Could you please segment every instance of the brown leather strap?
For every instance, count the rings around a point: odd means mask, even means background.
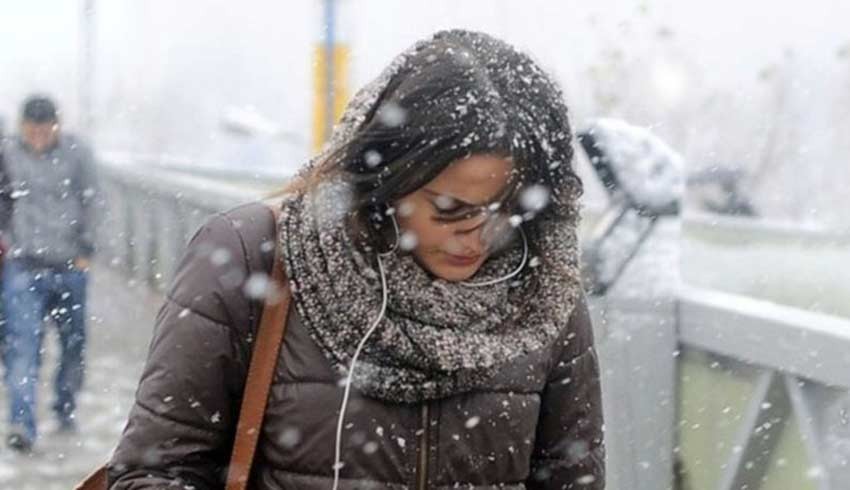
[[[104,464],[86,477],[86,478],[75,486],[73,490],[108,490],[107,471],[107,466]]]
[[[277,294],[270,294],[267,298],[262,314],[246,380],[233,449],[231,456],[226,485],[226,490],[242,490],[246,489],[268,399],[269,392],[286,326],[291,298],[291,293],[284,275],[280,247],[275,245],[274,262],[272,273],[272,289],[277,289]],[[280,210],[279,205],[269,204],[274,213],[276,227]]]
[[[277,288],[277,294],[270,294],[262,312],[245,386],[228,473],[226,490],[246,490],[271,384],[286,326],[291,298],[291,293],[284,275],[280,250],[276,245],[272,273],[272,289]],[[107,465],[103,465],[89,475],[75,487],[75,490],[107,490]],[[276,229],[280,211],[280,203],[268,203],[274,215]]]

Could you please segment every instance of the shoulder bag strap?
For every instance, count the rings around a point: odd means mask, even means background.
[[[263,309],[245,386],[227,478],[226,490],[244,490],[247,486],[263,419],[285,329],[291,300],[291,293],[284,275],[280,247],[276,244],[272,274],[272,288],[278,294],[270,294]],[[279,204],[268,204],[274,213],[276,230],[280,211]]]
[[[286,326],[291,298],[291,293],[284,277],[281,253],[278,246],[275,246],[274,261],[272,272],[273,289],[278,293],[270,295],[264,306],[245,384],[233,449],[231,455],[226,486],[226,490],[246,490],[271,384]],[[102,465],[89,475],[75,487],[75,490],[107,490],[107,465]],[[280,210],[278,204],[269,204],[274,214],[276,230]]]

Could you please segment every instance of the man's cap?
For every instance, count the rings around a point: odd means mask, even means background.
[[[33,122],[38,124],[56,122],[57,120],[57,111],[55,103],[48,97],[41,95],[35,95],[27,98],[22,107],[22,120]]]

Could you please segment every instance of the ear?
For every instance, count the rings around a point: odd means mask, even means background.
[[[365,211],[368,223],[375,229],[382,227],[387,221],[387,217],[386,213],[387,207],[385,204],[370,204],[365,209]]]

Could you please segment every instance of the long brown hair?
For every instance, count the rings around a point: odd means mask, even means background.
[[[513,187],[501,207],[506,213],[516,209],[519,190],[528,185],[543,186],[550,191],[552,199],[574,200],[582,191],[581,181],[572,168],[571,129],[560,89],[530,57],[504,42],[485,34],[459,30],[438,32],[428,41],[416,45],[397,72],[392,76],[349,139],[326,153],[311,167],[286,185],[279,193],[304,192],[332,179],[339,179],[351,186],[353,224],[380,242],[386,231],[385,214],[391,203],[423,186],[454,162],[474,154],[494,154],[512,158],[514,165]],[[540,214],[552,216],[573,208],[569,206],[550,206]]]

